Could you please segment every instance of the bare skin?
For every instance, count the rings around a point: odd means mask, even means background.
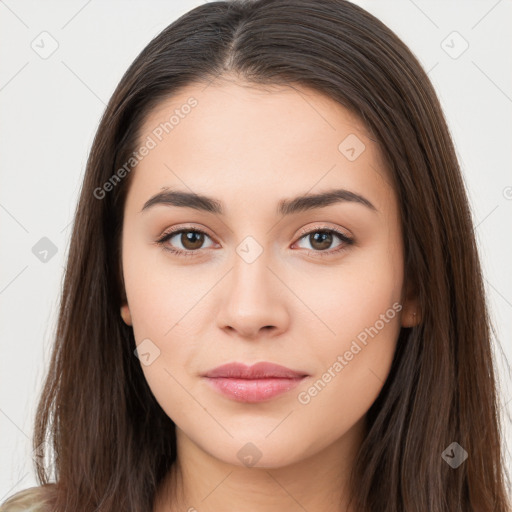
[[[192,96],[198,103],[137,165],[125,206],[121,255],[128,303],[121,308],[124,321],[133,327],[137,345],[149,338],[152,363],[142,365],[145,377],[159,404],[177,426],[178,459],[157,495],[154,512],[179,511],[316,512],[357,512],[348,506],[348,476],[365,433],[365,415],[379,393],[390,369],[399,331],[420,321],[416,301],[403,279],[403,244],[397,199],[377,145],[369,137],[363,123],[336,102],[316,92],[304,88],[250,86],[226,78],[211,84],[192,84],[158,106],[145,121],[140,139],[141,143]],[[261,403],[240,403],[213,390],[200,375],[204,372],[232,360],[250,365],[264,360],[309,374],[297,388]],[[373,204],[375,210],[357,201],[344,201],[284,216],[277,213],[278,201],[343,188],[360,195]],[[210,196],[222,203],[224,214],[161,204],[142,210],[145,203],[165,187]],[[183,256],[173,254],[154,242],[171,228],[203,230],[202,242],[177,234],[165,242],[165,246],[195,254]],[[321,243],[313,234],[334,228],[355,241],[349,245],[335,234]],[[356,136],[347,147],[338,145],[351,133]],[[249,450],[256,463],[249,466],[243,456]],[[363,345],[364,332],[373,326],[374,330]],[[243,255],[258,255],[250,264]]]

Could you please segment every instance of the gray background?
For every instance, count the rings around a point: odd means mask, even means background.
[[[0,1],[0,103],[3,120],[0,126],[1,181],[0,196],[0,502],[13,492],[37,484],[33,473],[31,440],[33,415],[49,359],[60,289],[74,211],[88,153],[102,111],[125,69],[152,38],[180,15],[203,2],[189,1],[23,1]],[[512,4],[511,0],[473,1],[355,1],[393,29],[410,47],[430,75],[444,108],[462,167],[473,212],[476,233],[485,274],[485,283],[497,336],[496,344],[501,386],[502,412],[511,411],[512,391],[498,344],[511,361],[512,303],[512,175],[511,170],[512,112]],[[55,247],[56,254],[48,253],[44,262],[32,250],[46,236]],[[505,415],[507,446],[511,446],[511,424]]]

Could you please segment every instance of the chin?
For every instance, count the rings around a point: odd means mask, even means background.
[[[224,462],[235,466],[251,468],[277,468],[287,466],[297,462],[305,457],[304,451],[296,450],[301,443],[286,436],[290,440],[290,444],[284,443],[282,437],[276,435],[273,440],[265,439],[265,433],[257,437],[249,437],[243,436],[243,442],[240,439],[232,440],[230,446],[226,446],[219,450],[209,451],[213,456]],[[227,453],[235,455],[226,458]]]

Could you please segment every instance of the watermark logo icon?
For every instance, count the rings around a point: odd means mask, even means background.
[[[457,31],[452,31],[441,43],[441,47],[445,52],[449,56],[453,59],[457,59],[469,48],[469,44],[465,38]]]
[[[156,344],[152,342],[149,338],[146,338],[138,345],[134,351],[134,353],[139,359],[144,366],[148,366],[152,364],[160,355],[160,350]]]
[[[236,250],[237,254],[247,263],[252,263],[262,254],[263,250],[262,246],[251,236],[247,236],[237,247]]]
[[[455,469],[461,465],[468,457],[468,453],[457,442],[453,442],[442,452],[441,456],[451,467]]]
[[[350,134],[339,144],[338,149],[349,161],[355,161],[364,151],[366,147],[359,137],[354,134]]]
[[[46,237],[42,237],[32,248],[32,252],[42,263],[46,263],[51,260],[57,252],[57,247],[51,240]]]
[[[260,459],[262,455],[262,453],[257,446],[250,442],[247,442],[237,453],[237,457],[245,466],[250,467],[254,466]]]
[[[55,38],[47,31],[42,31],[31,43],[31,47],[36,54],[42,59],[45,60],[49,58],[58,48],[59,44]]]

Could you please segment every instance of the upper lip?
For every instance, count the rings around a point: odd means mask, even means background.
[[[205,377],[216,378],[220,377],[229,378],[252,379],[275,378],[292,378],[294,379],[307,376],[307,373],[300,371],[296,371],[280,365],[268,362],[260,362],[250,366],[236,362],[225,364],[210,370],[204,374]]]

